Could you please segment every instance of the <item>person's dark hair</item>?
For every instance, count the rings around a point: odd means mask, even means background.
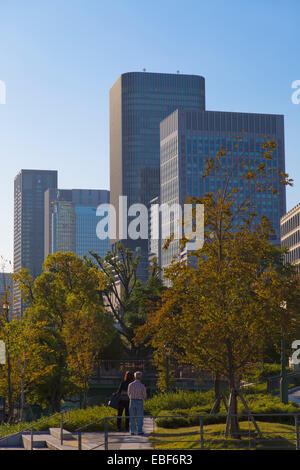
[[[128,381],[132,382],[134,379],[133,373],[130,371],[126,371],[124,378],[124,381]]]

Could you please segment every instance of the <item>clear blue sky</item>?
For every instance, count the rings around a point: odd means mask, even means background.
[[[13,259],[13,178],[21,168],[57,169],[59,173],[59,186],[66,188],[109,188],[109,112],[108,105],[109,89],[120,74],[128,71],[177,72],[199,74],[206,78],[206,109],[248,112],[280,113],[285,115],[287,170],[295,180],[295,186],[288,191],[288,210],[300,201],[300,167],[299,154],[300,106],[291,103],[291,82],[300,78],[300,0],[150,0],[114,0],[0,0],[0,79],[7,84],[7,104],[0,106],[0,156],[1,160],[0,183],[0,254]]]

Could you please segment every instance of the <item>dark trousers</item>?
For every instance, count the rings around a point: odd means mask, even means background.
[[[126,415],[125,424],[125,430],[128,431],[129,429],[129,400],[127,401],[122,401],[120,400],[118,408],[117,429],[118,428],[119,432],[121,429],[122,416],[124,409],[125,411],[125,417]]]

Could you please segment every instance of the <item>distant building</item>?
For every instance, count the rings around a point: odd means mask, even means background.
[[[15,178],[14,183],[14,270],[19,271],[21,267],[28,269],[30,273],[34,278],[41,273],[44,256],[44,192],[49,188],[57,188],[57,171],[39,170],[21,170]],[[14,294],[14,314],[19,316],[22,312],[22,304],[20,292],[16,287]]]
[[[76,254],[79,256],[89,255],[89,249],[96,253],[103,258],[110,249],[110,239],[108,238],[104,240],[99,239],[96,235],[96,231],[97,225],[100,219],[96,215],[96,207],[90,206],[75,206],[76,222]]]
[[[281,226],[281,243],[282,247],[288,247],[289,251],[285,256],[285,261],[289,263],[294,264],[297,268],[297,270],[300,274],[300,203],[299,203],[282,217],[280,222]]]
[[[118,213],[119,205],[119,195],[127,196],[128,207],[135,203],[141,203],[147,206],[151,200],[159,194],[160,178],[160,148],[159,129],[160,121],[176,109],[182,107],[188,107],[199,111],[205,109],[205,81],[202,76],[192,75],[137,72],[129,72],[121,75],[112,87],[110,93],[110,201]],[[139,239],[135,240],[122,240],[125,246],[142,255],[137,273],[140,280],[145,281],[148,276],[148,240]],[[117,238],[119,241],[118,227],[117,223]]]
[[[89,255],[89,250],[91,250],[104,257],[106,253],[110,248],[110,239],[101,240],[97,237],[96,230],[97,225],[100,219],[96,216],[96,211],[99,204],[109,204],[109,191],[105,190],[74,189],[68,190],[51,188],[45,192],[45,257],[50,254],[60,251],[64,252],[71,251],[75,253],[79,256]]]
[[[160,191],[160,204],[172,204],[176,203],[183,205],[188,197],[199,197],[209,192],[215,192],[225,187],[221,176],[212,174],[206,178],[201,178],[205,165],[205,159],[216,156],[221,147],[229,149],[226,155],[222,157],[222,165],[231,167],[234,160],[238,159],[247,161],[250,165],[253,160],[257,162],[265,161],[268,166],[280,171],[285,171],[284,135],[284,120],[282,115],[255,114],[227,112],[183,110],[175,111],[160,124],[160,166],[161,170]],[[259,218],[264,214],[271,221],[275,232],[271,239],[275,244],[280,245],[280,217],[285,213],[286,207],[285,187],[280,182],[280,176],[273,171],[270,183],[273,188],[278,190],[279,194],[272,194],[271,191],[261,192],[255,191],[251,198]],[[239,188],[239,198],[250,198],[249,185],[244,179],[239,177],[239,167],[237,167],[231,183],[231,188]],[[173,240],[167,250],[161,250],[162,267],[168,266],[175,255],[180,257],[179,240]],[[272,161],[266,161],[263,157],[262,145],[266,135],[275,140],[277,145]],[[244,138],[237,149],[234,148],[237,134]],[[176,216],[174,214],[170,233],[173,232]],[[170,222],[163,220],[162,227]]]
[[[51,233],[52,246],[51,247],[51,253],[54,253],[58,251],[66,252],[71,251],[76,252],[76,217],[75,208],[73,203],[68,201],[54,201],[52,208]]]

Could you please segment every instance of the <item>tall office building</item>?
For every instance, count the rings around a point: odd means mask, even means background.
[[[13,318],[13,282],[12,273],[5,272],[1,272],[3,273],[0,273],[0,310],[4,309],[2,308],[8,308],[9,318]]]
[[[203,77],[192,75],[134,72],[122,74],[110,90],[110,189],[111,193],[110,202],[115,207],[118,215],[119,195],[127,196],[128,207],[135,203],[142,203],[148,206],[149,202],[159,194],[160,180],[160,149],[159,126],[161,121],[177,108],[186,107],[199,111],[205,110],[205,81]],[[148,253],[148,240],[122,240],[126,246],[141,253],[141,260],[138,272],[138,277],[143,280],[147,279]],[[118,232],[118,216],[117,219],[117,239],[119,239]]]
[[[54,201],[52,208],[51,233],[52,246],[51,247],[51,253],[54,253],[58,251],[66,252],[70,251],[75,252],[76,250],[76,217],[75,208],[72,202],[66,201]]]
[[[288,247],[289,250],[285,257],[286,262],[293,264],[296,266],[298,272],[300,273],[300,203],[284,215],[281,219],[281,243],[282,247]]]
[[[44,198],[44,258],[46,258],[48,254],[53,253],[58,250],[55,249],[55,242],[52,237],[53,227],[55,208],[59,206],[58,202],[68,202],[72,203],[72,190],[65,190],[54,188],[50,188],[45,191]]]
[[[49,188],[57,188],[57,171],[37,170],[21,170],[15,178],[14,183],[14,270],[17,271],[22,267],[27,268],[32,276],[35,277],[41,273],[42,266],[44,259],[44,192]],[[14,311],[15,316],[22,314],[22,303],[19,290],[15,288]]]
[[[102,240],[97,237],[96,230],[97,225],[100,219],[95,213],[99,204],[109,204],[109,191],[105,190],[73,189],[69,190],[63,189],[55,189],[51,188],[45,192],[45,257],[50,254],[60,251],[66,252],[71,251],[75,253],[79,256],[89,255],[89,249],[104,257],[106,253],[110,248],[110,242],[109,238]]]
[[[188,197],[199,197],[208,192],[215,192],[224,187],[224,181],[221,174],[213,174],[206,178],[201,178],[207,157],[214,157],[219,151],[221,147],[229,149],[226,155],[222,157],[222,165],[232,167],[232,163],[238,159],[250,163],[264,161],[268,167],[285,172],[284,134],[284,120],[282,115],[255,114],[227,112],[182,110],[175,111],[160,124],[160,154],[161,176],[160,199],[161,204],[184,204]],[[272,241],[278,245],[280,244],[280,217],[286,212],[286,202],[285,187],[280,182],[280,176],[273,171],[269,182],[280,194],[273,194],[269,191],[263,192],[255,191],[251,198],[259,217],[265,214],[272,223],[275,233],[272,237]],[[250,196],[249,185],[244,179],[239,177],[239,165],[234,171],[230,187],[240,189],[239,196],[244,199]],[[162,267],[168,266],[174,256],[180,255],[179,240],[173,240],[170,244],[168,250],[161,250]],[[275,140],[277,145],[272,161],[265,161],[262,146],[266,135]],[[238,135],[242,137],[238,149],[233,148],[237,142],[233,137]],[[168,220],[162,220],[162,231],[165,223],[169,224]],[[176,223],[174,215],[170,225]]]

